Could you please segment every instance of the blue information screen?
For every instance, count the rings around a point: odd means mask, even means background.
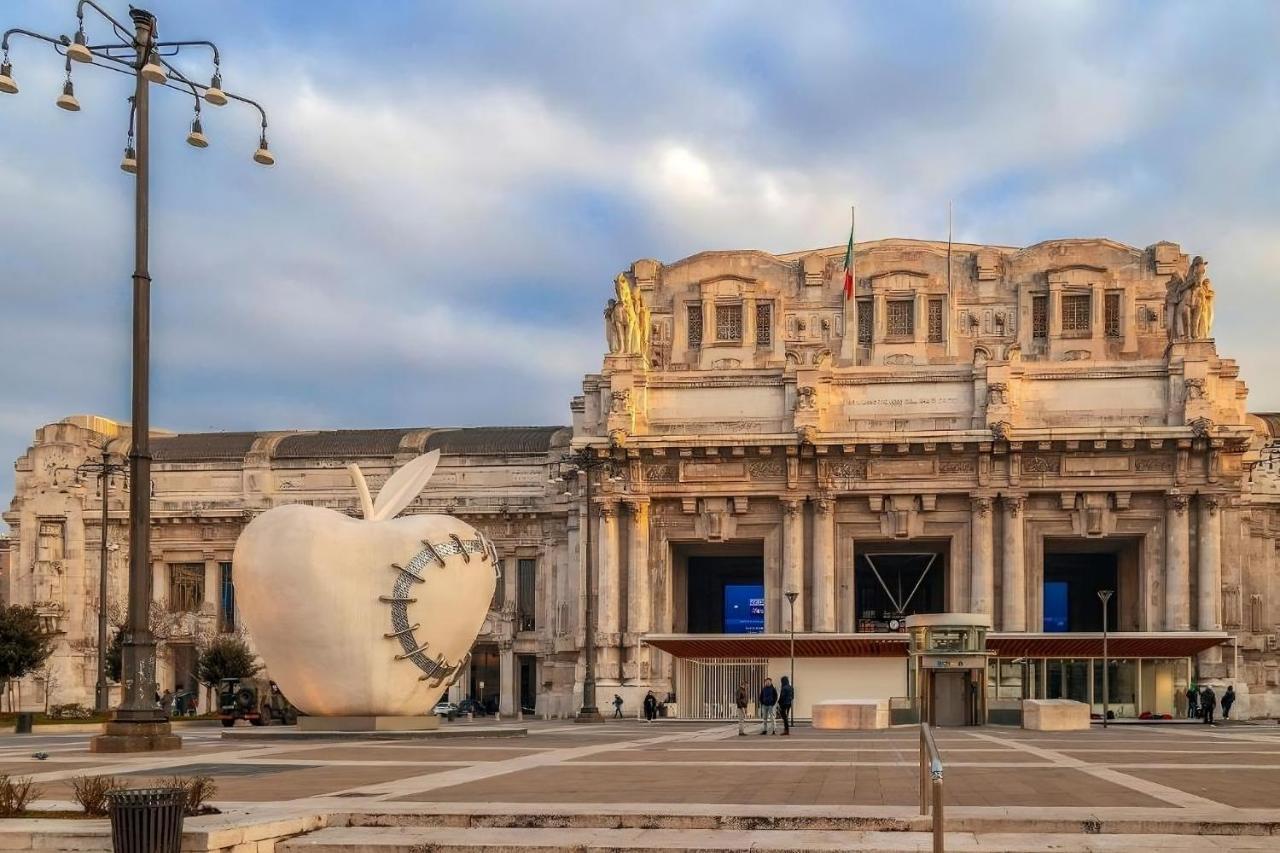
[[[1044,614],[1043,628],[1044,632],[1066,632],[1068,627],[1068,584],[1063,581],[1045,581],[1044,586],[1044,594],[1043,598]]]
[[[724,589],[724,609],[723,632],[727,634],[750,633],[764,633],[764,597],[762,584],[725,584]]]

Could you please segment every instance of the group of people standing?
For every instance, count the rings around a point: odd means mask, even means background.
[[[1199,718],[1206,724],[1214,724],[1215,711],[1219,703],[1217,696],[1208,684],[1198,689],[1193,683],[1186,692],[1188,718]],[[1224,720],[1229,719],[1230,711],[1235,701],[1236,696],[1233,685],[1229,685],[1221,700],[1221,704]]]
[[[794,701],[794,688],[787,676],[782,676],[780,680],[781,688],[776,688],[770,678],[765,679],[757,697],[757,702],[762,723],[761,735],[773,734],[777,735],[777,719],[781,717],[783,725],[783,736],[789,735],[792,722],[792,708]],[[749,691],[747,681],[742,681],[738,689],[735,702],[737,708],[739,736],[746,735],[746,713],[749,706]]]

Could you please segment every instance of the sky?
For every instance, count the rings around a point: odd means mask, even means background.
[[[1166,239],[1208,259],[1216,292],[1219,352],[1240,361],[1254,411],[1280,410],[1280,377],[1273,357],[1280,289],[1280,3],[1260,2],[799,2],[428,2],[421,0],[196,3],[150,0],[164,39],[209,39],[220,45],[224,86],[267,106],[275,168],[256,166],[257,114],[235,105],[202,110],[208,150],[184,145],[193,100],[176,91],[154,90],[152,126],[153,425],[182,431],[440,425],[568,423],[568,403],[604,352],[601,312],[615,274],[640,257],[671,261],[705,249],[753,248],[781,252],[842,244],[856,203],[859,241],[892,236],[945,239],[947,202],[953,202],[957,241],[1023,246],[1054,237],[1105,236],[1140,247]],[[41,425],[81,412],[128,420],[133,180],[118,170],[128,122],[128,78],[79,65],[73,74],[81,113],[55,109],[64,69],[50,47],[14,38],[10,55],[21,94],[0,96],[0,461],[0,506],[9,503],[14,461]],[[4,0],[0,24],[59,34],[74,31],[73,0]],[[173,59],[191,77],[209,77],[209,55],[196,48]],[[90,17],[91,42],[110,34]]]

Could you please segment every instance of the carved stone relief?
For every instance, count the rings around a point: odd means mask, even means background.
[[[1027,454],[1022,457],[1022,473],[1058,473],[1060,466],[1060,457],[1055,455]]]

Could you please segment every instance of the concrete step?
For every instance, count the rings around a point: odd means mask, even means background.
[[[856,850],[866,853],[929,853],[932,849],[932,835],[922,832],[727,830],[617,829],[559,828],[554,829],[423,827],[354,827],[325,829],[275,844],[276,853],[505,853],[639,853],[643,851],[666,851],[670,853],[737,853],[741,851],[787,851],[791,853]],[[1280,845],[1276,837],[1238,837],[1210,842],[1192,835],[1114,835],[998,833],[978,835],[960,832],[947,834],[946,849],[950,853],[1138,853],[1194,851],[1275,851]]]

